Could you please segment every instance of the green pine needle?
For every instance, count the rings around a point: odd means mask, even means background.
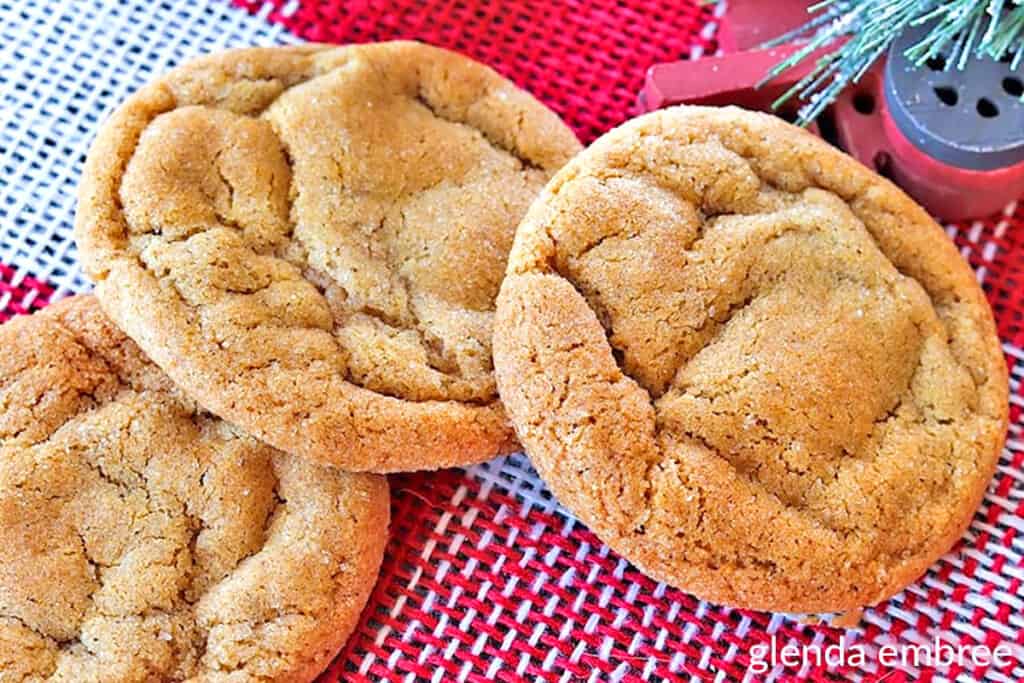
[[[839,37],[847,36],[849,40],[819,60],[810,73],[774,103],[775,108],[796,96],[806,104],[799,110],[798,121],[802,126],[814,120],[838,95],[847,85],[857,82],[905,29],[928,22],[935,22],[929,33],[905,53],[917,67],[942,54],[945,58],[947,68],[963,69],[970,58],[1011,59],[1011,68],[1016,69],[1024,57],[1024,0],[824,0],[809,8],[812,15],[807,24],[768,43],[766,47],[783,43],[806,33],[811,36],[802,48],[772,69],[761,83],[766,82],[805,60],[816,50],[834,44]]]

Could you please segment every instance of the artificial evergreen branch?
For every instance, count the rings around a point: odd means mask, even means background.
[[[825,0],[810,7],[812,16],[804,26],[772,41],[769,45],[781,44],[801,35],[811,36],[804,46],[770,71],[764,80],[768,81],[806,59],[819,48],[825,48],[845,36],[848,40],[819,60],[812,71],[776,102],[776,107],[793,97],[798,97],[805,102],[799,113],[800,124],[811,122],[848,85],[857,81],[906,28],[933,22],[929,33],[906,52],[908,58],[918,66],[942,56],[946,68],[962,69],[970,58],[1011,59],[1011,68],[1017,69],[1024,56],[1024,0]]]

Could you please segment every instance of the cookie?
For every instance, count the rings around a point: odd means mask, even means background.
[[[240,50],[210,56],[181,67],[135,94],[114,113],[94,143],[83,174],[76,230],[82,260],[105,310],[177,384],[209,410],[282,450],[350,470],[382,472],[436,468],[478,462],[515,448],[513,431],[496,393],[490,345],[494,305],[517,222],[552,174],[580,149],[576,137],[552,112],[488,68],[451,52],[415,43],[399,42],[341,47],[321,45]]]
[[[354,628],[375,581],[386,540],[389,510],[386,478],[370,474],[350,474],[277,452],[182,399],[166,377],[107,319],[92,296],[80,296],[0,326],[0,502],[0,543],[6,549],[0,572],[0,679],[25,681],[311,681],[320,673]]]
[[[520,225],[498,301],[494,346],[499,391],[531,460],[559,499],[605,542],[649,574],[710,601],[747,608],[796,612],[844,611],[879,602],[914,580],[961,535],[979,503],[997,462],[1007,424],[1007,372],[989,307],[970,270],[935,222],[897,188],[821,140],[774,117],[739,110],[692,107],[665,110],[635,119],[601,138],[556,175]]]

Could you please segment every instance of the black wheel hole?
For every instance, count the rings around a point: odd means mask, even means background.
[[[980,115],[985,118],[993,118],[999,115],[998,107],[990,100],[983,97],[977,101],[977,110]]]
[[[935,55],[926,59],[926,66],[933,71],[945,71],[947,64],[946,58],[942,55]]]
[[[822,138],[834,146],[839,147],[839,137],[833,109],[826,109],[815,121],[818,127],[818,131]]]
[[[934,88],[935,94],[942,103],[948,106],[955,106],[958,101],[958,96],[957,92],[954,88],[947,86],[938,86]]]
[[[869,115],[873,113],[875,109],[875,101],[872,94],[865,92],[855,93],[853,100],[854,109],[859,113],[865,115]]]
[[[1002,82],[1002,86],[1005,92],[1010,95],[1016,97],[1020,97],[1024,92],[1024,83],[1018,77],[1005,77]]]
[[[794,124],[796,123],[799,117],[799,113],[798,109],[792,108],[786,108],[776,112],[776,115],[789,123]]]

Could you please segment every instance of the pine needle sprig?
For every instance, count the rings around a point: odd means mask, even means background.
[[[874,63],[906,29],[933,22],[927,34],[906,51],[907,58],[918,67],[934,59],[945,68],[963,69],[971,57],[1008,60],[1014,70],[1019,67],[1024,57],[1024,0],[824,0],[808,8],[812,15],[806,24],[766,44],[766,48],[788,42],[799,36],[811,36],[800,49],[768,72],[762,82],[767,82],[809,58],[812,53],[834,44],[843,36],[848,40],[818,59],[809,73],[774,103],[776,108],[795,96],[804,102],[798,114],[799,122],[804,125],[815,119],[847,86],[858,81]]]

